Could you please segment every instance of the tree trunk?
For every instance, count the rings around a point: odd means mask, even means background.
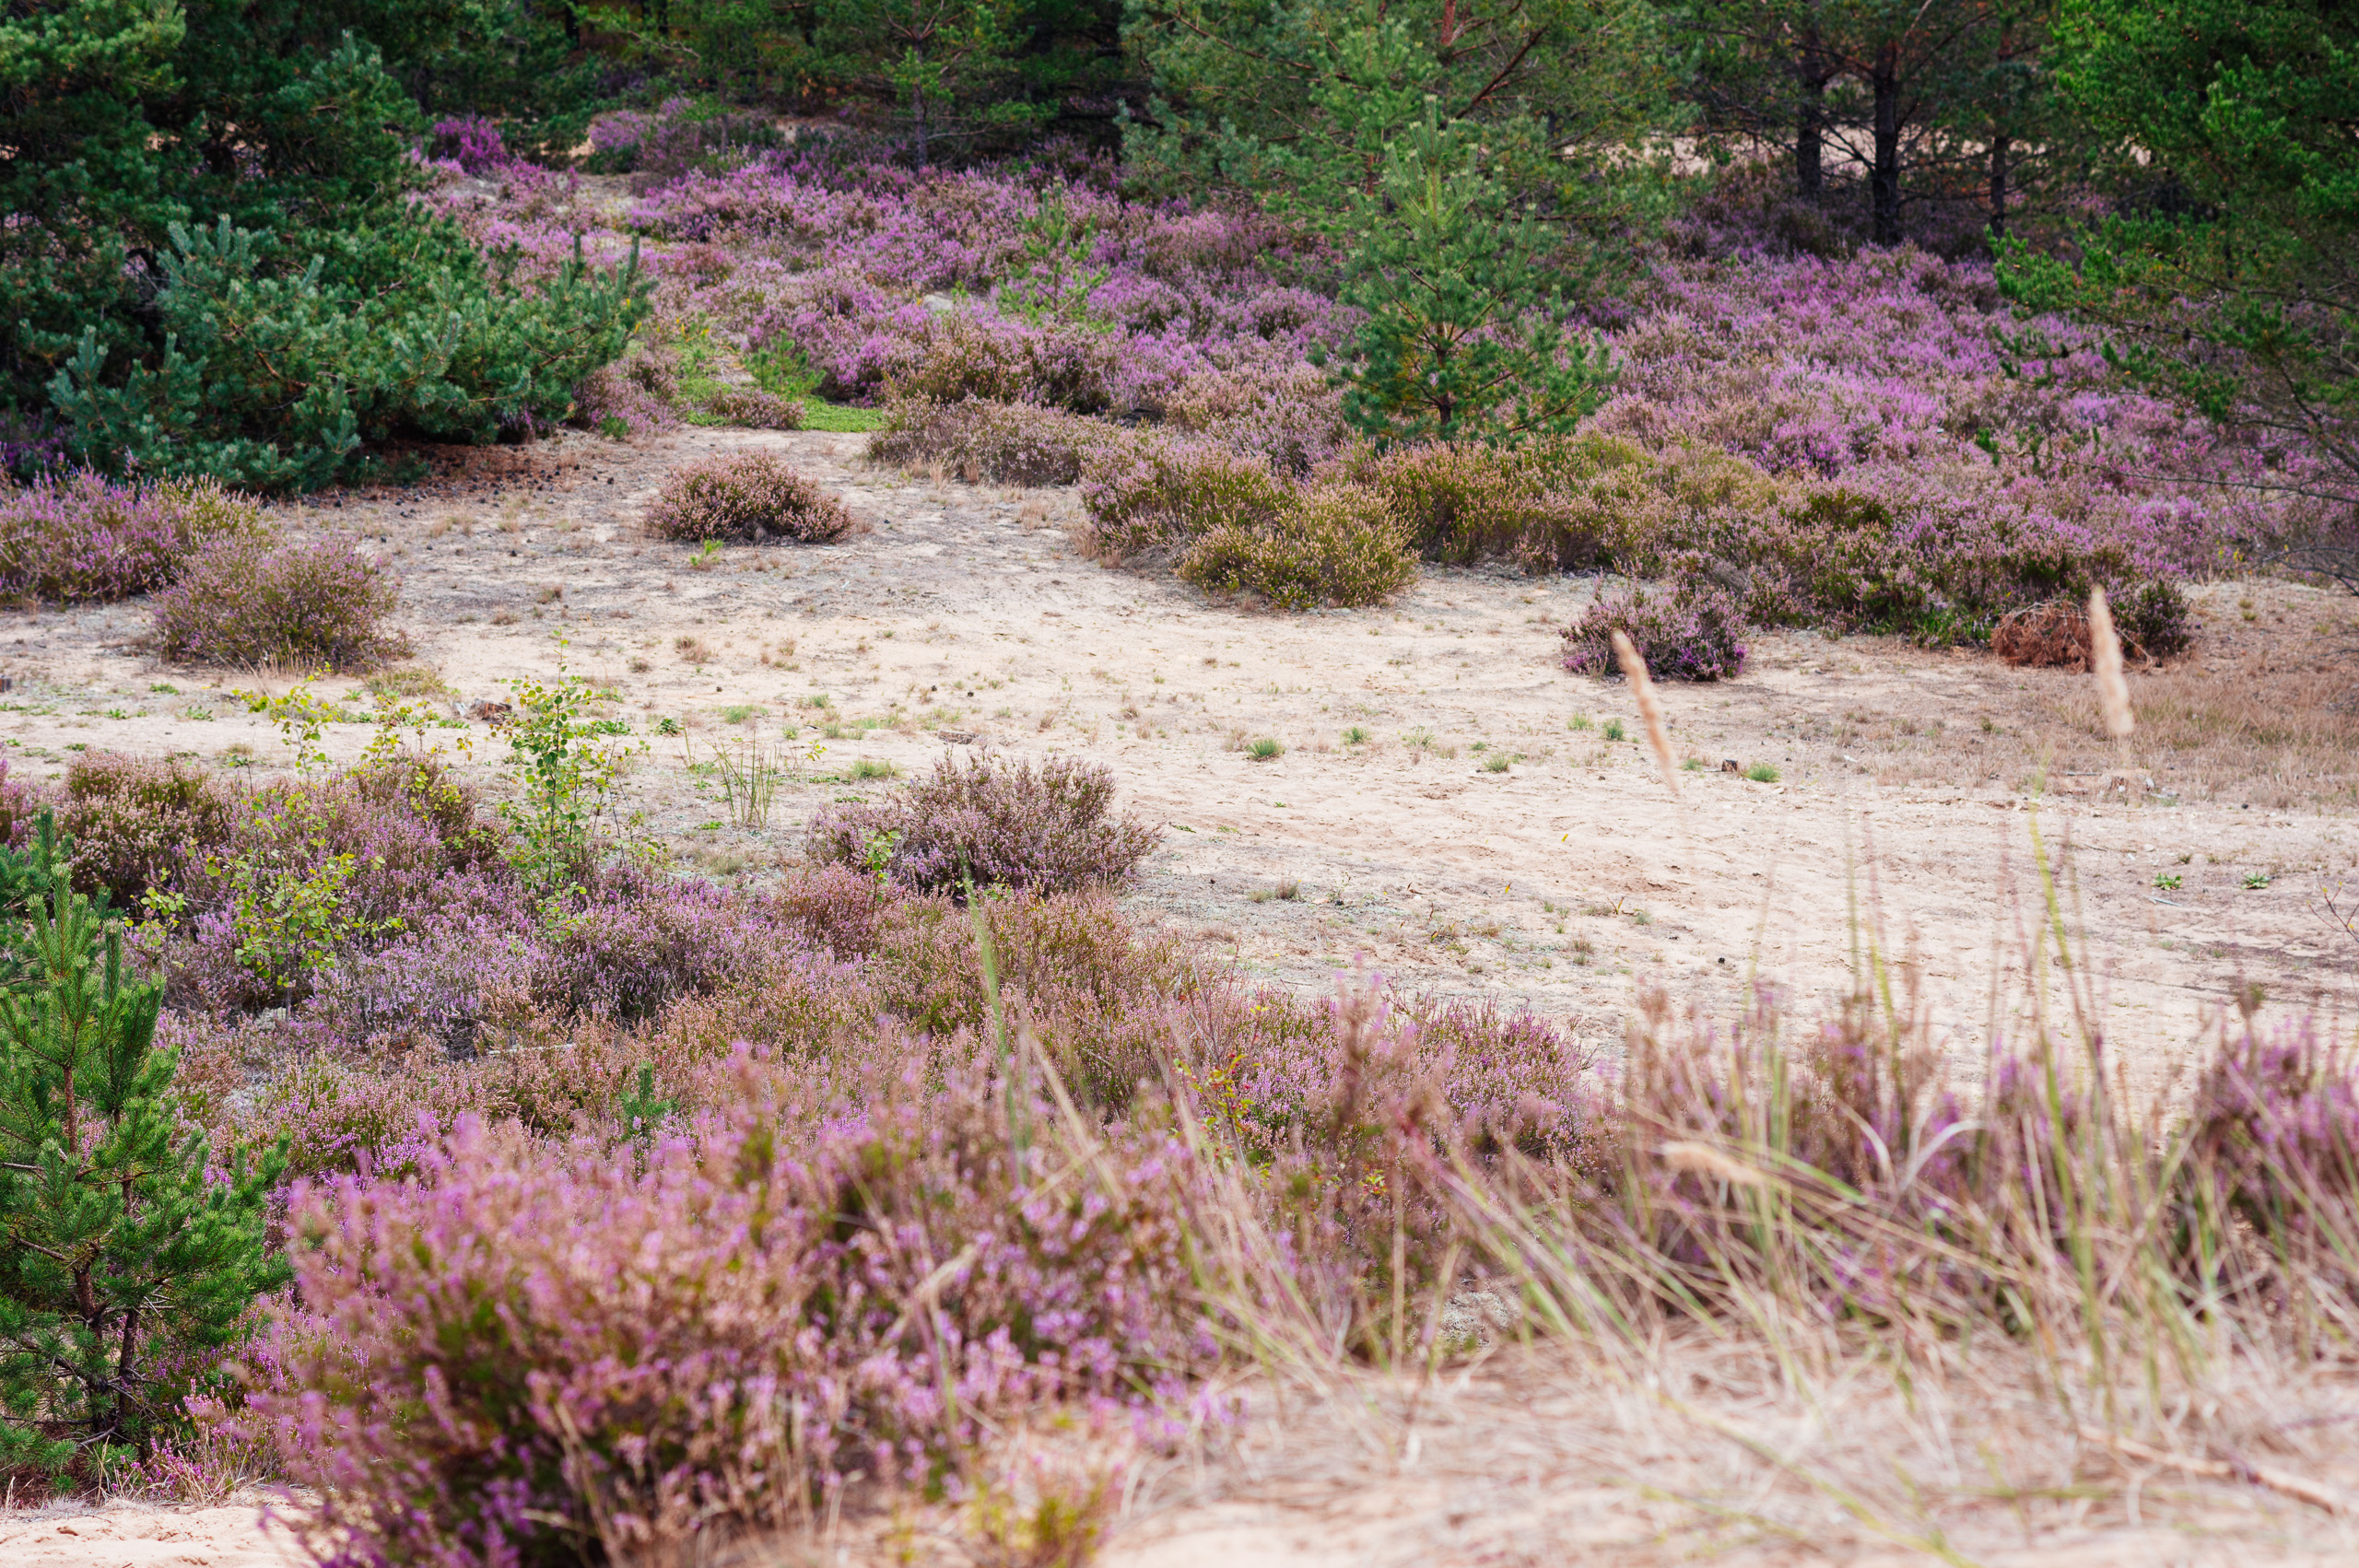
[[[914,158],[916,168],[921,171],[928,167],[928,131],[926,100],[922,89],[913,87],[911,90],[911,99],[914,133]]]
[[[2011,137],[2002,133],[1993,133],[1990,145],[1989,195],[1989,230],[1993,240],[2006,238],[2006,220],[2010,170]]]
[[[1872,236],[1875,244],[1895,245],[1900,241],[1900,91],[1898,45],[1889,41],[1878,47],[1870,74],[1873,98],[1873,161],[1871,177]]]
[[[1824,144],[1825,126],[1825,93],[1828,79],[1815,30],[1805,34],[1795,62],[1799,90],[1794,161],[1797,193],[1803,199],[1815,204],[1823,193]]]

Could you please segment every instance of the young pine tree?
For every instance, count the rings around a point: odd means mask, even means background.
[[[1517,213],[1508,188],[1486,166],[1474,127],[1443,123],[1429,111],[1423,124],[1391,142],[1374,188],[1354,196],[1361,237],[1349,256],[1343,298],[1367,312],[1335,372],[1345,386],[1343,413],[1353,425],[1380,440],[1512,443],[1532,436],[1567,433],[1600,403],[1615,377],[1603,341],[1578,342],[1564,330],[1567,306],[1551,269],[1552,240],[1528,215]]]
[[[44,812],[30,847],[0,870],[0,885],[25,897],[7,916],[23,923],[18,973],[0,994],[0,1468],[65,1478],[95,1475],[118,1450],[142,1448],[182,1419],[184,1398],[201,1390],[221,1352],[241,1338],[253,1299],[286,1280],[287,1263],[264,1245],[264,1196],[284,1165],[278,1152],[212,1170],[205,1137],[182,1126],[172,1099],[176,1057],[153,1044],[162,989],[125,972],[120,930],[70,890],[53,822]]]

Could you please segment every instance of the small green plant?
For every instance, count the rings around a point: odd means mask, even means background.
[[[1594,728],[1592,720],[1586,713],[1576,713],[1567,720],[1567,730],[1575,731],[1585,731]]]
[[[1485,757],[1483,766],[1485,771],[1496,774],[1506,773],[1510,770],[1511,759],[1508,755],[1502,753],[1491,753]]]
[[[1415,750],[1429,750],[1434,746],[1436,739],[1431,730],[1420,727],[1406,731],[1402,738],[1402,744]]]
[[[746,736],[735,747],[715,747],[710,766],[720,779],[730,823],[740,827],[758,829],[767,825],[769,814],[786,770],[781,758],[772,754],[757,737]]]
[[[1699,772],[1704,771],[1707,766],[1701,758],[1690,757],[1683,761],[1682,767],[1684,771],[1694,772]]]
[[[1369,732],[1363,727],[1356,725],[1345,728],[1342,734],[1342,740],[1347,745],[1357,745],[1365,743],[1369,740]]]
[[[1302,886],[1297,879],[1285,878],[1270,887],[1253,889],[1248,895],[1250,901],[1256,903],[1273,901],[1299,901],[1302,895]]]
[[[1765,763],[1755,763],[1744,770],[1744,777],[1756,783],[1770,784],[1778,782],[1780,777],[1779,770],[1774,766]]]
[[[881,830],[869,835],[863,843],[859,861],[862,870],[875,879],[881,887],[887,883],[892,862],[904,836],[899,830]]]
[[[1625,739],[1626,731],[1623,722],[1618,717],[1605,720],[1602,731],[1603,738],[1609,742],[1620,742]]]
[[[1281,742],[1270,737],[1260,737],[1250,741],[1243,749],[1250,761],[1264,761],[1275,759],[1284,754],[1285,748]]]
[[[2271,879],[2268,873],[2260,872],[2252,872],[2245,874],[2242,880],[2242,886],[2248,890],[2259,890],[2270,886]]]
[[[125,965],[121,929],[66,884],[67,848],[44,811],[27,850],[0,852],[0,885],[8,889],[18,977],[0,993],[0,1232],[8,1237],[8,1275],[0,1315],[0,1453],[12,1469],[90,1486],[185,1421],[186,1399],[224,1390],[214,1366],[252,1329],[252,1304],[289,1277],[283,1252],[267,1245],[268,1199],[285,1164],[277,1148],[253,1158],[241,1148],[217,1165],[182,1109],[174,1085],[176,1054],[153,1044],[163,997],[160,982],[136,980]]]
[[[657,719],[653,726],[655,732],[662,735],[670,736],[681,734],[683,728],[679,720],[675,717],[665,716]]]
[[[168,695],[180,695],[179,687],[170,683],[157,682],[150,685],[149,690],[153,693]]]
[[[617,1117],[627,1135],[643,1149],[651,1142],[663,1123],[677,1110],[677,1100],[657,1096],[653,1068],[643,1063],[640,1068],[635,1085],[621,1096],[616,1105]]]
[[[709,538],[689,556],[687,563],[689,568],[695,570],[709,570],[719,562],[722,550],[721,540]]]
[[[900,769],[889,760],[868,757],[856,758],[846,772],[846,778],[858,781],[887,780],[899,777]]]
[[[347,889],[358,868],[358,857],[349,852],[320,858],[307,865],[256,855],[207,859],[206,873],[226,883],[229,890],[235,957],[248,972],[284,996],[293,996],[353,942],[402,929],[399,917],[370,919],[349,900]],[[325,849],[325,837],[313,835],[308,846],[314,853]],[[277,808],[281,813],[303,809],[298,802]]]
[[[594,717],[595,692],[577,676],[562,675],[551,682],[524,679],[511,681],[516,716],[508,725],[509,765],[521,774],[522,799],[501,802],[498,811],[515,837],[511,859],[528,883],[545,895],[558,893],[585,874],[615,790],[635,748],[617,741],[628,729],[621,720]]]
[[[769,710],[760,705],[739,704],[725,706],[722,710],[722,716],[725,723],[733,725],[744,724],[751,720],[767,716]]]
[[[2153,880],[2153,885],[2158,889],[2165,891],[2173,891],[2180,889],[2183,884],[2183,876],[2178,872],[2157,872]]]

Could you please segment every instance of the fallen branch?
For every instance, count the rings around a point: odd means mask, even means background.
[[[2120,1456],[2141,1462],[2171,1468],[2186,1473],[2214,1479],[2240,1480],[2266,1488],[2336,1514],[2345,1511],[2344,1500],[2317,1482],[2265,1466],[2253,1465],[2241,1460],[2216,1460],[2173,1453],[2083,1423],[2078,1430],[2083,1440],[2101,1445]]]

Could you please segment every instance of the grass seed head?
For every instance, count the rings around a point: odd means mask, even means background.
[[[1674,796],[1680,794],[1677,763],[1669,742],[1663,714],[1644,661],[1628,637],[1617,629],[1611,636],[1618,664],[1630,683],[1640,718],[1665,783]]]
[[[2126,741],[2133,731],[2134,722],[2119,645],[2105,591],[2101,586],[2092,590],[2089,604],[2089,618],[2092,638],[2092,668],[2097,689],[2104,723],[2109,734],[2118,741]]]

